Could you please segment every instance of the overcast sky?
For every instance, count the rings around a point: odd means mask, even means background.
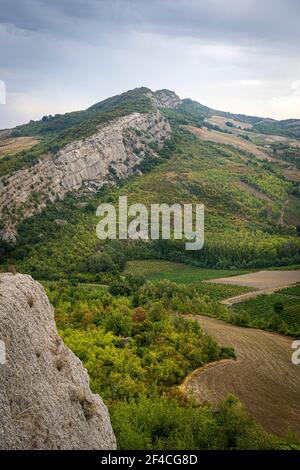
[[[6,85],[6,104],[0,104],[0,128],[10,127],[47,114],[61,113],[86,107],[105,98],[139,86],[146,86],[152,89],[170,88],[182,97],[189,97],[213,108],[281,119],[292,117],[300,118],[300,0],[52,0],[0,0],[0,78]]]

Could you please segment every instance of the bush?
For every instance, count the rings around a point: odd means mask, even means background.
[[[165,396],[161,397],[155,396],[150,398],[142,397],[137,401],[133,401],[114,404],[110,409],[113,427],[117,437],[118,450],[133,450],[143,449],[154,450],[166,450],[179,449],[183,450],[220,449],[273,449],[279,446],[279,439],[267,433],[249,417],[242,406],[235,398],[231,397],[221,403],[217,413],[209,406],[198,407],[189,402],[183,407],[176,399]]]
[[[118,269],[116,265],[112,260],[110,256],[106,253],[101,253],[90,256],[86,261],[85,266],[85,270],[90,273],[95,274],[103,272],[107,273],[117,273]]]

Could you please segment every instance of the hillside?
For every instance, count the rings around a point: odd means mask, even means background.
[[[30,151],[24,150],[1,158],[3,174],[0,189],[0,209],[2,213],[2,237],[7,240],[18,238],[15,246],[3,241],[1,246],[2,262],[16,263],[20,269],[42,278],[64,276],[68,273],[80,278],[93,278],[85,264],[85,258],[103,250],[103,243],[95,237],[96,207],[103,201],[117,201],[120,194],[129,196],[129,202],[155,203],[203,202],[206,209],[206,240],[204,249],[199,252],[186,253],[180,241],[154,242],[149,244],[117,242],[109,244],[112,258],[121,250],[127,259],[145,256],[188,262],[203,266],[224,268],[259,267],[297,263],[300,259],[298,231],[300,207],[298,171],[300,140],[278,136],[270,136],[254,131],[255,121],[240,116],[224,117],[192,100],[180,100],[176,94],[167,90],[156,92],[140,88],[101,102],[84,111],[46,118],[14,129],[4,139],[22,138],[26,135],[39,140]],[[50,145],[46,153],[39,154],[42,146]]]

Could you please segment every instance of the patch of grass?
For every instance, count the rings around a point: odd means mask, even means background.
[[[281,270],[279,271],[284,270],[298,270],[300,269],[300,265],[299,264],[295,264],[295,265],[282,266],[274,267],[267,268],[267,270]]]
[[[297,336],[300,335],[300,298],[296,298],[300,293],[300,286],[297,287],[285,289],[277,293],[269,295],[262,295],[248,301],[234,305],[232,309],[233,315],[238,314],[242,315],[246,314],[248,318],[248,326],[260,327],[267,329]],[[282,311],[276,312],[276,305],[282,305]]]
[[[136,260],[128,262],[124,273],[138,276],[143,276],[148,280],[162,280],[164,279],[180,283],[188,283],[218,278],[243,274],[250,271],[242,270],[224,270],[200,268],[174,262],[159,260]]]
[[[291,287],[285,288],[279,291],[277,291],[277,293],[300,297],[300,283],[296,285]],[[300,315],[300,310],[299,312],[299,317]]]

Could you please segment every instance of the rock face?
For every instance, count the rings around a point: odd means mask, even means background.
[[[179,96],[174,92],[169,90],[163,90],[165,89],[161,90],[158,90],[152,94],[155,106],[159,107],[176,108],[180,103],[181,105],[181,100]]]
[[[100,397],[90,392],[88,375],[79,359],[64,345],[57,332],[53,317],[53,310],[41,285],[34,281],[30,276],[17,274],[0,274],[0,338],[5,344],[6,362],[0,361],[0,449],[115,449],[116,443],[107,409]]]
[[[156,152],[153,148],[153,144],[158,149],[162,148],[171,135],[171,129],[169,124],[158,110],[154,110],[145,114],[135,113],[130,114],[99,126],[96,133],[84,139],[75,141],[67,145],[54,155],[44,155],[40,162],[32,167],[20,170],[8,177],[4,177],[0,183],[0,211],[1,221],[5,228],[0,231],[0,238],[13,241],[15,239],[17,224],[25,218],[29,217],[44,207],[49,200],[53,202],[58,198],[63,198],[67,192],[79,190],[85,188],[88,192],[98,189],[102,186],[127,177],[138,171],[139,164],[145,159],[157,156]]]

